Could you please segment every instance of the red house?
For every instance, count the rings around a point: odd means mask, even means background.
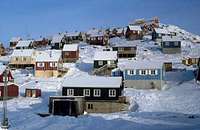
[[[78,44],[65,44],[62,51],[62,56],[63,62],[76,62],[79,58],[79,48]]]
[[[30,88],[26,88],[25,92],[25,96],[28,97],[33,97],[34,98],[41,97],[41,89]]]
[[[19,94],[19,89],[18,84],[17,86],[14,82],[13,84],[14,79],[10,71],[8,73],[8,77],[7,90],[7,94],[8,98],[10,98],[17,97]],[[4,84],[3,79],[4,73],[6,69],[6,66],[2,65],[0,67],[0,99],[2,99],[4,95]]]
[[[143,37],[143,32],[140,26],[134,25],[130,25],[127,27],[126,34],[127,35],[125,35],[128,40],[141,40]]]

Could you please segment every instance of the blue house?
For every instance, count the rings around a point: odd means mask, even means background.
[[[122,76],[124,81],[123,84],[125,88],[145,89],[161,89],[163,85],[163,80],[164,70],[163,63],[158,61],[155,61],[143,60],[141,61],[128,61],[122,62],[118,64],[118,68],[112,71],[112,76]]]

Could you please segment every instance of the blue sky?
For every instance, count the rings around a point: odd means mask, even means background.
[[[45,36],[54,34],[58,32],[67,31],[73,31],[77,30],[84,31],[91,28],[96,27],[102,28],[112,26],[124,26],[135,19],[140,18],[150,18],[154,16],[159,16],[162,23],[168,23],[177,25],[183,28],[196,34],[200,34],[200,15],[198,14],[200,11],[200,0],[1,0],[0,5],[0,41],[4,42],[4,44],[8,43],[9,39],[14,36],[20,36],[26,38],[28,34],[35,39],[41,35]]]

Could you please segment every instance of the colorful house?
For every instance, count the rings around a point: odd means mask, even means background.
[[[46,78],[51,77],[55,77],[59,76],[59,69],[62,68],[62,61],[61,50],[48,50],[46,51],[42,51],[36,56],[35,67],[35,76],[38,77],[44,77]]]
[[[93,68],[94,66],[94,72],[93,72],[94,74],[103,75],[110,75],[111,70],[117,67],[118,58],[117,57],[117,51],[98,51],[100,52],[96,52],[94,56],[94,63]]]
[[[65,44],[62,51],[62,56],[63,62],[76,62],[79,58],[79,45],[77,44]]]
[[[162,52],[165,54],[172,54],[181,53],[181,40],[177,37],[164,36],[162,37],[161,46]]]
[[[11,71],[8,71],[7,76],[8,77],[7,80],[8,80],[7,87],[7,98],[9,99],[15,97],[17,97],[19,94],[19,86],[14,83],[14,79],[12,75]],[[0,65],[0,99],[2,99],[4,95],[4,83],[3,79],[5,70],[6,70],[6,66],[2,65]]]
[[[166,29],[158,28],[154,28],[153,32],[152,33],[152,40],[160,43],[162,41],[162,37],[165,36],[171,36],[171,33]]]
[[[35,51],[32,49],[15,49],[12,54],[11,57],[11,59],[9,65],[12,68],[23,68],[30,67],[34,68],[35,62]]]
[[[164,70],[163,63],[156,61],[144,60],[140,60],[142,61],[125,61],[118,64],[118,66],[119,68],[112,71],[112,76],[122,76],[124,81],[124,87],[126,88],[145,89],[162,89],[163,83]]]
[[[62,95],[65,96],[70,96],[74,97],[79,96],[84,96],[85,98],[86,103],[85,108],[86,106],[85,111],[91,113],[105,113],[121,111],[123,108],[123,104],[119,100],[122,95],[122,89],[123,91],[122,82],[122,78],[120,77],[110,77],[90,76],[82,76],[80,77],[76,77],[68,78],[64,79],[62,86]]]
[[[67,42],[66,39],[66,35],[64,33],[60,33],[55,35],[52,37],[51,45],[51,49],[62,49],[64,44],[68,43]]]
[[[75,32],[71,32],[66,34],[66,41],[68,44],[73,43],[78,43],[83,40],[81,32],[76,32],[78,31]]]
[[[197,65],[199,60],[200,52],[200,48],[196,47],[197,48],[192,48],[187,56],[183,57],[182,62],[184,64],[189,66],[192,65]]]
[[[134,25],[131,25],[127,26],[126,34],[125,37],[129,40],[139,40],[143,38],[143,32],[140,26]]]

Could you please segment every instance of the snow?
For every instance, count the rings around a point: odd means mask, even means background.
[[[142,31],[141,27],[139,26],[134,25],[130,25],[128,26],[130,30],[137,31]]]
[[[117,51],[98,51],[100,52],[96,52],[94,56],[94,60],[117,60]]]
[[[78,44],[65,44],[63,48],[63,51],[77,51],[78,49]]]
[[[59,60],[61,57],[61,50],[45,50],[47,51],[43,51],[39,52],[39,53],[36,57],[36,61],[38,62],[51,61],[55,61],[55,62],[59,61]]]
[[[64,37],[66,35],[62,33],[63,34],[57,34],[52,37],[52,39],[51,43],[60,43]]]
[[[15,49],[12,54],[11,57],[24,56],[32,56],[34,52],[34,49],[21,49],[17,50]]]
[[[11,126],[8,130],[53,130],[57,129],[62,130],[87,130],[91,129],[100,130],[140,130],[138,129],[147,130],[199,130],[200,128],[200,85],[195,82],[193,70],[196,69],[181,65],[181,59],[191,53],[191,48],[200,48],[198,44],[193,43],[193,38],[199,38],[199,36],[192,34],[172,25],[169,25],[164,28],[171,28],[172,31],[176,32],[179,37],[183,38],[182,43],[182,54],[164,54],[159,50],[159,45],[155,45],[153,41],[144,41],[137,45],[137,55],[134,59],[137,61],[144,60],[154,60],[162,62],[165,61],[173,61],[173,72],[166,72],[164,79],[166,80],[166,84],[163,90],[137,90],[128,88],[124,90],[123,94],[129,98],[130,102],[130,111],[126,111],[104,114],[88,114],[82,115],[76,118],[67,116],[63,117],[59,116],[39,117],[37,113],[48,113],[48,97],[50,96],[61,95],[62,80],[65,79],[67,80],[79,78],[90,75],[93,68],[92,66],[94,58],[95,52],[101,52],[106,47],[96,46],[90,46],[83,43],[80,44],[80,60],[76,63],[69,63],[62,65],[66,68],[69,68],[68,73],[62,78],[36,78],[27,71],[18,69],[12,72],[14,75],[15,83],[19,85],[20,91],[20,97],[12,99],[7,102],[8,106],[8,114],[9,122]],[[24,97],[25,88],[31,88],[40,88],[42,91],[42,98],[34,98]],[[0,108],[2,109],[2,101],[0,101]],[[2,111],[0,113],[0,117],[2,117]]]
[[[63,87],[75,87],[92,88],[96,87],[99,88],[120,88],[120,87],[122,83],[122,78],[120,77],[110,77],[94,76],[85,75],[80,77],[81,76],[70,78],[68,78],[64,79],[64,80],[62,84]]]
[[[17,45],[15,46],[18,47],[27,47],[34,41],[32,40],[26,40],[22,41],[19,41]]]
[[[159,28],[155,28],[155,32],[159,34],[170,34],[170,32],[166,29]]]
[[[1,64],[0,65],[0,75],[6,70],[6,66]]]
[[[21,40],[21,37],[12,37],[10,40],[10,42],[17,42]]]
[[[171,42],[176,41],[181,41],[179,37],[175,36],[171,37],[172,36],[162,36],[162,41],[166,41],[170,42],[173,41]]]

